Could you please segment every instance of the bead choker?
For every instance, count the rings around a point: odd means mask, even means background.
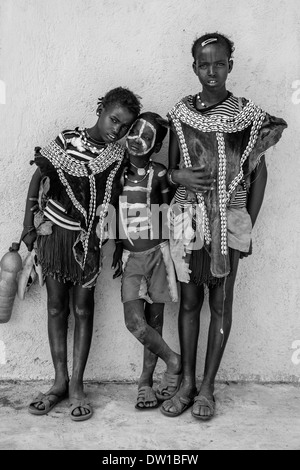
[[[140,176],[144,176],[146,173],[146,169],[149,164],[150,164],[151,160],[150,158],[149,160],[144,167],[140,167],[136,166],[133,162],[130,161],[130,163],[133,167],[137,169],[137,174]]]
[[[139,180],[130,179],[128,176],[127,172],[125,172],[124,177],[129,181],[133,183],[139,183],[145,180],[149,174],[151,169],[151,160],[150,159],[146,166],[149,164],[150,164],[149,169],[148,167],[147,171],[144,170],[145,172],[142,178]],[[135,166],[134,164],[133,166]]]
[[[198,102],[199,101],[201,106],[206,108],[208,106],[202,101],[201,96],[199,92],[197,95]]]

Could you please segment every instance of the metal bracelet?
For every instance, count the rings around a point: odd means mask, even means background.
[[[174,169],[168,170],[168,174],[167,172],[169,182],[172,186],[177,187],[179,186],[179,184],[173,181],[172,177],[173,171],[176,169]]]

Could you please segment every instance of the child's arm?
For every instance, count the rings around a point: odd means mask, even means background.
[[[166,168],[162,166],[162,170],[159,170],[158,175],[158,176],[160,195],[161,204],[165,204],[169,205],[170,201],[170,190],[168,182]]]
[[[247,210],[250,216],[252,223],[252,228],[255,223],[261,207],[263,201],[265,189],[267,182],[267,171],[264,154],[261,158],[260,162],[254,171],[252,172],[251,177],[250,189],[248,197],[247,206]],[[252,241],[248,253],[241,253],[240,258],[246,257],[252,254]]]
[[[119,217],[119,204],[117,204],[115,213],[116,221],[115,226],[116,230],[115,237],[115,249],[113,255],[113,259],[111,267],[111,268],[116,270],[113,275],[113,279],[117,278],[118,277],[122,274],[122,262],[123,246],[123,242],[121,238],[120,240],[119,225],[120,224]]]
[[[39,189],[41,178],[41,174],[38,168],[33,175],[30,183],[27,195],[23,225],[23,230],[21,235],[21,239],[27,247],[29,251],[32,251],[34,242],[37,236],[34,224],[34,213],[37,205]]]
[[[195,166],[190,168],[186,168],[178,169],[180,160],[180,150],[178,144],[177,139],[174,133],[170,130],[169,151],[169,160],[168,179],[171,186],[174,187],[181,185],[187,189],[193,192],[203,192],[212,189],[212,184],[214,183],[214,179],[211,177],[210,173],[205,172],[204,166]]]
[[[254,171],[252,172],[251,177],[250,189],[248,197],[247,206],[247,210],[250,215],[252,223],[252,226],[254,226],[262,204],[264,196],[265,189],[267,181],[267,171],[264,154],[261,158],[260,162]]]

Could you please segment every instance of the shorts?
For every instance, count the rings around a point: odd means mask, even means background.
[[[121,284],[121,299],[123,303],[130,301],[142,299],[151,304],[154,303],[177,302],[178,298],[177,283],[173,262],[170,255],[169,242],[165,241],[160,244],[148,250],[141,252],[133,252],[126,250],[123,251],[122,261],[123,265],[123,272]]]

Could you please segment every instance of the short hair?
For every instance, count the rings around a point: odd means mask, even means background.
[[[112,105],[118,104],[125,107],[137,118],[141,110],[142,106],[140,102],[140,97],[132,92],[132,91],[125,87],[117,87],[105,93],[104,97],[98,99],[98,103],[97,110],[101,104],[105,108]]]
[[[217,39],[217,42],[225,47],[229,59],[231,58],[233,53],[235,49],[233,41],[231,41],[228,37],[223,34],[216,32],[214,33],[207,33],[203,35],[194,41],[191,51],[194,58],[195,58],[196,51],[201,44],[205,41],[209,39]]]
[[[164,119],[158,114],[153,112],[144,112],[139,115],[137,119],[143,119],[147,121],[150,121],[155,127],[157,131],[156,136],[156,143],[162,143],[168,131],[167,127],[162,123],[164,123]]]

